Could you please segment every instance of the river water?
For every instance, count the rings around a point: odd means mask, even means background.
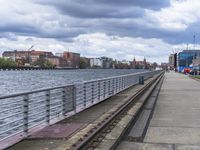
[[[0,96],[8,95],[16,93],[18,93],[40,89],[59,86],[74,83],[96,79],[109,77],[128,74],[145,71],[144,70],[128,69],[85,69],[83,70],[41,70],[19,71],[0,71]]]

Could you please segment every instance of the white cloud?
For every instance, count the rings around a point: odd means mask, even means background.
[[[71,42],[58,41],[54,39],[50,39],[40,38],[31,37],[19,36],[19,41],[10,41],[7,39],[1,39],[0,46],[0,50],[11,50],[15,49],[22,50],[26,50],[34,44],[34,49],[39,50],[48,50],[54,52],[54,53],[59,52],[67,51],[68,50],[81,53],[82,56],[93,57],[107,56],[116,59],[122,60],[124,59],[131,60],[135,57],[138,59],[142,59],[145,57],[151,61],[155,61],[163,55],[163,56],[167,56],[172,46],[166,43],[159,39],[147,39],[139,38],[123,37],[115,36],[115,37],[107,35],[104,33],[95,33],[91,34],[83,34],[78,36]],[[31,38],[31,40],[26,40]],[[166,60],[161,61],[167,61]]]
[[[150,20],[159,25],[160,26],[153,26],[162,28],[166,30],[179,31],[184,31],[189,25],[198,21],[199,18],[200,20],[200,4],[199,0],[181,0],[179,1],[175,0],[171,0],[171,6],[166,8],[161,9],[161,11],[146,10],[147,17],[146,15],[147,20]]]
[[[0,0],[0,51],[13,49],[26,50],[33,44],[35,49],[49,50],[55,52],[61,52],[69,49],[71,51],[78,52],[85,56],[92,57],[106,56],[115,58],[120,60],[125,59],[132,60],[134,56],[138,59],[142,59],[146,56],[148,60],[161,62],[163,61],[167,61],[167,57],[173,48],[185,45],[184,42],[188,40],[188,33],[193,29],[191,26],[194,23],[198,23],[200,18],[200,4],[199,0],[171,0],[171,6],[159,9],[149,9],[149,7],[130,6],[127,10],[127,5],[119,10],[121,11],[117,11],[122,2],[120,1],[119,5],[108,5],[105,1],[100,7],[104,8],[105,4],[107,9],[105,10],[103,9],[95,15],[90,18],[90,13],[81,18],[82,14],[80,12],[85,11],[85,7],[80,11],[73,9],[74,15],[70,15],[68,11],[61,10],[51,5],[47,4],[51,2],[47,0],[45,4],[46,5],[35,3],[36,0],[17,0],[14,2],[10,0]],[[178,44],[174,45],[166,42],[178,41]],[[101,3],[91,2],[98,8]],[[71,3],[66,2],[69,8],[74,1],[70,1]],[[106,10],[109,12],[112,8],[112,14],[108,15]],[[183,39],[182,41],[175,36],[179,35],[178,37]],[[191,27],[189,31],[183,32]],[[65,0],[61,2],[65,5]],[[143,6],[146,2],[141,2]],[[89,4],[90,0],[86,2]],[[191,32],[195,33],[196,30]],[[100,15],[101,17],[96,17]]]
[[[150,59],[151,57],[155,58],[159,58],[163,55],[165,57],[169,54],[170,50],[172,47],[171,45],[166,43],[159,39],[150,39],[138,38],[124,37],[114,36],[116,37],[106,35],[105,33],[95,33],[91,34],[88,34],[80,35],[74,39],[74,47],[71,47],[83,53],[84,55],[89,56],[96,56],[94,57],[103,56],[107,56],[119,59],[121,60],[126,59],[131,60],[135,57],[140,59],[146,57]],[[156,59],[151,59],[151,61],[156,61]],[[166,58],[163,60],[161,61],[166,61]]]

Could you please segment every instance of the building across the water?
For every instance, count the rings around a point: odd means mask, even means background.
[[[113,64],[113,59],[111,58],[105,57],[101,57],[102,63],[104,69],[108,69],[112,68]]]
[[[103,68],[103,60],[100,58],[90,58],[90,67],[93,68]]]
[[[90,58],[90,67],[93,68],[101,68],[108,69],[113,67],[113,59],[111,58],[105,57],[102,57],[98,58]]]
[[[137,69],[148,69],[150,65],[146,60],[146,59],[145,57],[143,61],[136,61],[136,60],[134,57],[132,64],[132,68]]]
[[[29,51],[19,51],[15,50],[13,51],[7,51],[3,52],[2,56],[5,58],[8,58],[16,62],[17,66],[26,66],[24,65],[34,63],[41,59],[47,59],[48,57],[52,57],[53,55],[53,53],[52,52],[44,51],[33,50]]]
[[[80,54],[78,53],[68,52],[64,52],[55,56],[52,52],[44,51],[33,50],[29,51],[19,51],[15,50],[13,51],[7,51],[3,52],[2,56],[5,58],[6,58],[10,59],[14,61],[18,67],[25,66],[34,66],[32,67],[41,66],[47,64],[51,64],[53,67],[58,68],[79,68],[80,62]]]
[[[80,62],[80,54],[79,53],[69,52],[64,52],[63,54],[63,58],[67,61],[67,65],[73,68],[79,68]]]
[[[59,67],[64,68],[79,68],[80,64],[80,54],[78,53],[70,52],[66,51],[62,53],[56,53],[55,55],[58,57],[60,57],[60,60]]]

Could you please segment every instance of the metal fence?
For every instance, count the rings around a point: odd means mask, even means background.
[[[138,84],[139,80],[139,76],[143,76],[145,80],[146,79],[151,77],[154,75],[159,73],[161,71],[154,71],[150,72],[145,72],[119,76],[89,81],[78,84],[64,86],[40,90],[18,94],[8,96],[0,97],[1,102],[0,109],[0,141],[1,141],[13,135],[20,134],[22,138],[27,136],[29,134],[29,130],[34,127],[42,124],[49,125],[51,124],[53,119],[65,118],[66,113],[73,112],[77,112],[82,110],[108,98],[136,84]]]

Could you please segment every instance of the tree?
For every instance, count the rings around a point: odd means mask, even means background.
[[[0,58],[0,68],[7,68],[16,67],[16,66],[15,62],[10,59]]]
[[[157,69],[156,68],[158,65],[155,61],[152,65],[153,69]]]
[[[31,65],[36,66],[38,66],[44,68],[45,67],[49,68],[53,68],[54,67],[52,63],[50,61],[43,59],[39,59]]]
[[[44,63],[45,65],[45,63],[44,59],[39,59],[32,64],[34,66],[45,67]]]
[[[89,66],[89,59],[85,58],[82,58],[81,56],[80,61],[80,68],[83,69],[90,67]]]
[[[47,60],[44,65],[45,65],[45,67],[49,68],[53,68],[54,67],[52,63],[51,62]]]

